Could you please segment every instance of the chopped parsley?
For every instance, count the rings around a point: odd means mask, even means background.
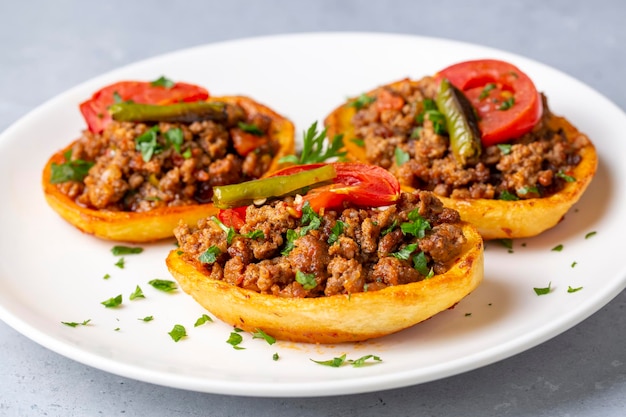
[[[339,237],[344,231],[347,226],[343,221],[339,220],[337,220],[335,224],[331,229],[331,233],[327,241],[328,244],[331,245],[337,241]]]
[[[434,272],[432,268],[428,268],[428,262],[426,256],[424,252],[421,252],[413,257],[413,265],[416,270],[427,279],[434,277]]]
[[[417,243],[414,243],[407,245],[399,251],[394,253],[390,253],[390,255],[398,259],[404,260],[408,260],[409,259],[411,254],[417,249],[418,245]]]
[[[422,126],[418,126],[413,129],[410,135],[410,139],[419,139],[423,128]]]
[[[394,220],[390,226],[381,231],[381,236],[384,236],[390,233],[394,230],[398,223],[397,220]]]
[[[103,276],[103,279],[107,280],[108,279],[112,276],[111,275],[107,273]]]
[[[357,98],[350,101],[349,100],[348,106],[353,107],[357,110],[359,110],[366,106],[367,106],[375,102],[376,98],[374,97],[369,96],[364,93],[357,97]]]
[[[347,355],[345,353],[339,357],[335,357],[332,359],[319,361],[311,359],[312,362],[325,366],[333,367],[337,368],[349,364],[355,367],[362,367],[366,365],[368,360],[371,360],[375,362],[382,362],[382,360],[379,356],[373,355],[366,355],[359,358],[355,360],[346,359]]]
[[[162,87],[169,89],[173,87],[174,87],[175,83],[170,79],[166,78],[165,76],[161,76],[161,77],[151,82],[151,86]]]
[[[265,133],[257,126],[254,124],[248,124],[240,121],[239,123],[238,121],[238,127],[245,132],[257,136],[264,136]]]
[[[395,160],[397,166],[400,166],[409,161],[410,157],[410,155],[406,152],[398,147],[396,147],[394,152]]]
[[[536,294],[537,295],[539,296],[548,294],[551,290],[551,283],[549,283],[547,287],[541,288],[533,288]]]
[[[278,353],[274,353],[272,357],[273,361],[277,361],[279,360],[279,356]]]
[[[76,160],[71,160],[72,150],[69,150],[64,153],[65,162],[61,164],[53,163],[51,165],[51,171],[50,184],[57,184],[69,181],[74,181],[81,182],[88,174],[89,169],[94,165],[94,162],[90,162],[78,159]]]
[[[177,285],[174,281],[159,279],[154,279],[148,282],[148,283],[154,287],[156,289],[165,292],[171,292],[177,289]]]
[[[510,154],[512,147],[512,145],[510,144],[499,144],[497,145],[496,145],[499,149],[502,155],[506,155]]]
[[[304,227],[300,230],[300,236],[304,236],[311,230],[317,230],[321,225],[321,218],[311,207],[308,201],[302,206],[302,212],[301,223]]]
[[[199,256],[198,260],[203,263],[206,263],[211,264],[215,262],[216,262],[217,258],[221,253],[220,249],[216,246],[214,245],[210,247],[207,250]]]
[[[297,270],[296,273],[295,278],[296,282],[297,282],[302,285],[303,289],[307,290],[311,290],[317,286],[317,282],[315,278],[315,273],[307,274],[299,270]]]
[[[273,345],[276,341],[277,340],[273,337],[269,335],[262,330],[257,328],[255,332],[252,335],[254,340],[255,339],[264,339],[269,345]]]
[[[120,94],[116,91],[114,91],[113,94],[113,100],[115,104],[123,102],[123,100]]]
[[[197,327],[202,325],[208,322],[213,322],[212,318],[206,314],[203,314],[202,316],[198,318],[194,324],[194,327]]]
[[[534,195],[538,195],[540,196],[541,194],[539,190],[536,186],[526,186],[517,190],[517,194],[520,195],[525,195],[529,194]]]
[[[597,232],[595,231],[591,231],[593,232],[590,232],[585,235],[585,239],[588,239],[593,236],[597,234]]]
[[[229,227],[227,226],[216,217],[212,215],[211,220],[215,223],[226,233],[227,237],[227,244],[231,244],[233,239],[237,234],[234,228],[233,227]],[[211,262],[212,263],[215,261]]]
[[[574,268],[577,264],[577,263],[575,260],[573,263],[572,261],[571,268]]]
[[[125,260],[123,257],[119,259],[114,265],[121,269],[124,269],[125,265]]]
[[[243,338],[239,332],[233,331],[235,332],[231,332],[229,337],[226,342],[226,343],[230,344],[233,348],[237,350],[242,350],[246,348],[238,346],[243,342]]]
[[[568,286],[568,290],[567,291],[568,293],[572,293],[577,292],[583,289],[583,286],[574,288],[570,286]]]
[[[183,338],[187,336],[186,330],[185,327],[179,324],[175,324],[172,330],[168,333],[174,342],[178,342],[179,341]]]
[[[285,246],[281,252],[281,255],[286,256],[293,250],[295,244],[294,243],[300,236],[295,230],[289,229],[286,233],[286,242]]]
[[[116,296],[102,302],[100,303],[103,305],[108,308],[113,308],[117,307],[122,304],[122,295],[120,294]]]
[[[143,248],[139,247],[130,247],[117,245],[112,248],[111,249],[112,254],[116,256],[134,254],[139,254],[143,252]]]
[[[500,200],[507,201],[515,201],[519,200],[519,197],[516,195],[512,193],[507,190],[504,190],[500,193],[499,198]]]
[[[151,316],[146,316],[142,318],[137,319],[144,322],[149,322],[154,320],[154,317],[150,315]]]
[[[420,239],[424,237],[427,230],[431,229],[430,223],[420,215],[418,209],[415,209],[408,213],[409,222],[405,222],[400,225],[400,227],[404,235],[410,234]]]
[[[491,91],[497,87],[495,83],[489,83],[485,85],[479,96],[479,100],[482,100],[488,97],[490,91]]]
[[[557,177],[562,179],[566,181],[567,182],[575,182],[576,180],[576,178],[567,174],[561,170],[556,173],[556,175]]]
[[[502,102],[498,108],[498,110],[503,111],[509,110],[509,109],[513,107],[515,102],[515,98],[513,97],[509,97],[509,98]]]
[[[145,297],[142,290],[139,285],[137,285],[135,290],[130,294],[129,299],[132,300],[139,298],[145,298]]]
[[[160,152],[161,148],[157,141],[159,130],[159,126],[155,125],[149,129],[139,136],[135,138],[135,146],[136,150],[140,152],[144,161],[145,162],[149,162],[154,154]]]
[[[87,319],[89,320],[85,320],[82,322],[64,322],[62,321],[61,323],[70,327],[76,327],[81,325],[84,326],[89,325],[87,324],[91,322],[91,319]]]
[[[259,230],[254,230],[252,231],[244,234],[241,236],[251,239],[264,239],[265,237],[265,235],[263,231]]]
[[[551,249],[551,251],[555,251],[558,252],[562,251],[564,247],[563,244],[560,244],[556,246]]]
[[[316,120],[303,135],[303,148],[299,158],[295,155],[290,155],[280,158],[279,163],[288,162],[298,164],[305,164],[322,162],[335,157],[342,159],[346,156],[346,151],[341,151],[344,146],[343,141],[343,134],[335,135],[328,146],[325,146],[327,130],[323,128],[322,132],[318,134]]]
[[[419,124],[423,124],[426,117],[433,123],[433,128],[436,134],[440,135],[446,133],[446,121],[445,117],[437,108],[435,101],[431,99],[424,99],[422,103],[423,105],[423,111],[416,116],[416,120]]]
[[[353,138],[352,140],[351,138],[351,142],[355,144],[360,147],[365,147],[365,143],[363,139],[355,138]]]
[[[510,250],[514,249],[513,248],[513,240],[511,239],[504,238],[498,240],[501,245]]]
[[[175,127],[177,128],[172,128],[165,132],[164,136],[168,144],[173,147],[178,154],[182,153],[181,152],[181,147],[184,141],[184,136],[183,132],[181,128]]]

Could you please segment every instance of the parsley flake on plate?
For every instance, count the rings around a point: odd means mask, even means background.
[[[274,345],[272,344],[276,343],[276,339],[273,337],[269,335],[262,330],[257,328],[255,332],[253,334],[252,332],[253,339],[263,339],[270,345]]]
[[[187,336],[186,330],[185,327],[179,324],[175,324],[172,330],[168,333],[172,339],[176,342],[180,341],[183,338]]]
[[[103,305],[108,308],[113,308],[117,307],[122,304],[122,295],[120,294],[116,296],[102,302],[100,303]]]
[[[156,289],[165,292],[171,292],[177,289],[177,285],[174,281],[168,280],[158,279],[154,279],[148,282],[148,283],[154,287]]]
[[[197,327],[202,325],[208,322],[213,322],[212,318],[206,314],[203,314],[202,316],[197,319],[194,325],[194,327]]]
[[[143,252],[143,248],[141,247],[133,247],[117,245],[111,248],[111,251],[113,255],[118,256],[122,255],[139,254]]]
[[[539,288],[533,288],[536,294],[537,295],[539,296],[549,294],[551,291],[551,282],[550,282],[547,287]]]

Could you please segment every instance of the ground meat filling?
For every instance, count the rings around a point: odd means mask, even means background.
[[[163,207],[192,205],[211,201],[213,186],[237,183],[261,177],[269,168],[274,154],[278,151],[279,144],[271,136],[272,122],[269,117],[261,114],[247,114],[242,109],[231,113],[239,116],[223,122],[203,121],[188,123],[159,123],[155,125],[115,121],[108,125],[102,133],[96,134],[86,130],[72,147],[72,159],[88,161],[94,164],[82,182],[71,181],[58,184],[59,189],[82,206],[98,210],[144,212]],[[258,146],[249,151],[237,153],[235,143],[244,140],[246,135],[252,135]]]
[[[427,77],[415,82],[404,81],[393,87],[387,86],[380,88],[370,95],[373,100],[361,106],[352,119],[357,139],[363,140],[367,161],[390,170],[403,184],[416,188],[429,190],[440,196],[456,198],[519,199],[546,197],[561,190],[568,179],[566,174],[581,161],[579,150],[589,142],[584,134],[574,138],[567,138],[561,128],[553,128],[550,122],[553,117],[544,98],[544,112],[541,120],[531,132],[507,144],[485,147],[479,162],[473,166],[462,167],[456,161],[449,147],[449,140],[446,134],[438,134],[424,109],[424,100],[435,100],[437,85],[433,78]],[[375,99],[380,94],[399,96],[406,102],[401,109],[379,109]],[[398,151],[409,158],[397,158]]]
[[[396,205],[382,208],[368,209],[347,207],[340,211],[327,210],[321,216],[304,207],[302,218],[295,217],[293,198],[273,202],[260,207],[251,206],[247,208],[245,223],[238,232],[225,230],[225,226],[214,218],[202,219],[194,230],[182,222],[175,231],[182,257],[204,268],[211,278],[265,294],[287,297],[319,297],[379,290],[391,286],[416,282],[447,271],[461,254],[466,239],[463,233],[458,212],[447,208],[430,192],[421,191],[413,193],[402,193]]]

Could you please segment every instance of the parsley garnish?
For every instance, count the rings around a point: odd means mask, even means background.
[[[177,285],[174,281],[159,279],[154,279],[148,282],[148,283],[154,287],[156,289],[165,292],[169,292],[173,291],[177,289]]]
[[[265,237],[265,235],[263,231],[261,230],[254,230],[252,231],[244,234],[241,236],[251,239],[264,239]]]
[[[416,116],[416,120],[419,124],[423,124],[426,116],[428,116],[428,118],[433,124],[433,128],[436,134],[444,134],[446,131],[446,122],[445,117],[437,108],[435,101],[431,99],[424,99],[422,103],[423,105],[423,111]]]
[[[597,232],[595,231],[591,231],[593,232],[590,232],[585,235],[585,239],[587,239],[597,234]]]
[[[227,237],[227,244],[229,244],[230,245],[233,239],[237,234],[234,229],[233,227],[229,227],[222,223],[217,217],[213,216],[212,215],[211,220],[215,223],[226,233]],[[215,253],[219,255],[219,252]],[[211,262],[212,263],[215,261]]]
[[[339,357],[336,357],[332,359],[323,361],[319,361],[311,359],[311,361],[321,365],[338,368],[346,364],[350,364],[354,367],[360,367],[365,366],[367,361],[371,359],[376,362],[382,362],[381,358],[375,355],[366,355],[359,358],[355,360],[346,359],[347,354],[344,354]]]
[[[135,290],[130,294],[129,299],[132,300],[139,298],[145,298],[141,288],[137,285]]]
[[[277,361],[279,360],[279,356],[278,353],[274,353],[272,357],[273,361]]]
[[[310,290],[316,287],[317,286],[317,282],[315,279],[315,275],[314,273],[308,274],[304,273],[297,269],[295,277],[296,282],[300,283],[305,290]]]
[[[559,252],[563,250],[564,246],[561,244],[560,244],[556,246],[551,249],[551,251],[554,251]]]
[[[402,223],[400,227],[404,235],[410,234],[420,239],[424,237],[427,230],[431,229],[430,223],[419,214],[418,209],[415,209],[408,213],[408,219],[411,221]]]
[[[503,190],[499,195],[499,199],[505,201],[515,201],[519,200],[519,197],[516,195],[512,193],[507,190]]]
[[[369,96],[363,93],[360,96],[355,99],[351,100],[348,104],[348,106],[353,107],[357,110],[359,110],[366,106],[370,105],[372,103],[377,99],[374,97]]]
[[[159,152],[161,149],[157,142],[157,139],[159,131],[159,126],[155,125],[139,136],[135,138],[135,146],[136,150],[141,152],[142,158],[145,162],[149,162],[154,154]]]
[[[423,127],[422,126],[418,126],[413,129],[410,135],[410,139],[419,139],[420,136],[423,129]]]
[[[121,269],[124,269],[125,265],[125,260],[123,257],[119,259],[114,265]]]
[[[169,79],[164,76],[161,76],[161,77],[151,82],[151,86],[163,87],[167,89],[173,88],[172,87],[176,84],[171,80]]]
[[[203,314],[202,316],[197,319],[194,325],[194,327],[197,327],[204,324],[208,322],[213,322],[212,318],[206,314]]]
[[[180,154],[181,152],[181,146],[184,141],[184,136],[183,132],[181,128],[172,128],[165,132],[164,135],[165,139],[170,146],[174,147],[175,151]]]
[[[398,259],[404,260],[408,260],[409,259],[411,254],[417,249],[418,245],[417,243],[414,243],[407,245],[399,251],[394,253],[390,253],[390,255]]]
[[[262,330],[257,328],[255,332],[252,335],[254,340],[255,339],[264,339],[269,345],[273,345],[276,341],[277,340],[273,337],[269,335]]]
[[[300,230],[300,236],[304,236],[311,230],[316,230],[320,227],[321,223],[321,218],[311,207],[308,201],[302,206],[302,211],[301,224],[305,226]]]
[[[540,195],[539,189],[535,186],[526,186],[517,190],[518,195],[534,194],[539,195]]]
[[[556,176],[566,181],[567,182],[575,182],[576,180],[576,178],[567,174],[561,170],[556,173]]]
[[[149,322],[155,319],[154,318],[153,316],[146,316],[142,318],[137,319],[145,322]]]
[[[112,276],[111,275],[107,273],[103,276],[103,279],[107,280],[108,279]]]
[[[479,100],[482,100],[488,97],[490,91],[496,88],[497,87],[495,83],[487,83],[481,92],[479,96]]]
[[[397,225],[397,220],[394,220],[390,226],[381,231],[381,236],[384,236],[388,234],[394,230]]]
[[[281,252],[281,255],[286,256],[293,250],[295,240],[299,238],[300,236],[295,230],[289,229],[286,233],[286,242],[285,246]]]
[[[536,295],[541,296],[539,295],[544,295],[548,294],[551,290],[551,283],[549,283],[547,287],[541,288],[533,288],[536,294]]]
[[[395,160],[397,166],[400,166],[409,161],[410,157],[410,155],[409,154],[398,147],[396,147],[394,152]]]
[[[498,110],[503,111],[510,110],[508,109],[512,108],[515,102],[515,98],[513,97],[511,97],[506,100],[502,102],[498,108]]]
[[[346,152],[340,150],[344,147],[343,140],[343,135],[335,135],[331,141],[330,145],[325,147],[325,142],[327,130],[325,129],[320,133],[317,132],[317,122],[316,120],[303,135],[303,148],[299,158],[295,155],[290,155],[280,158],[279,162],[288,162],[298,164],[305,164],[323,162],[330,158],[337,157],[341,159],[345,157]]]
[[[89,320],[85,320],[82,322],[64,322],[62,321],[61,323],[70,327],[76,327],[80,325],[85,326],[90,322],[91,322],[91,319],[87,319]]]
[[[337,220],[335,224],[331,229],[331,233],[327,241],[328,244],[331,245],[338,240],[339,236],[343,233],[347,225],[343,221],[339,220]]]
[[[122,295],[120,294],[116,296],[102,302],[100,303],[103,305],[108,308],[113,308],[118,306],[122,304]]]
[[[217,261],[217,256],[221,254],[220,250],[217,246],[213,245],[213,246],[209,247],[205,252],[200,255],[198,259],[200,262],[205,263],[211,264]]]
[[[499,239],[500,244],[511,251],[512,251],[513,247],[513,240],[511,239],[502,238],[504,239]]]
[[[570,286],[568,286],[568,290],[566,291],[569,293],[573,293],[581,290],[583,289],[582,285],[581,287],[574,288]]]
[[[172,339],[176,342],[180,341],[183,338],[187,336],[186,330],[185,327],[179,324],[175,324],[172,330],[168,333]]]
[[[113,92],[113,97],[114,103],[121,103],[123,100],[120,94],[116,91]]]
[[[434,277],[434,272],[432,268],[428,268],[428,262],[426,256],[424,252],[421,252],[413,257],[413,265],[416,270],[427,279]]]
[[[510,144],[499,144],[497,145],[496,145],[499,149],[502,155],[506,155],[510,154],[512,147],[512,145]]]
[[[361,147],[365,147],[365,143],[363,139],[355,138],[351,139],[351,143],[352,142],[358,146]]]
[[[79,160],[71,160],[72,149],[64,153],[65,162],[61,164],[51,163],[51,171],[50,184],[56,184],[71,181],[81,182],[88,174],[89,169],[94,165],[94,163],[78,159]]]
[[[246,349],[238,345],[243,342],[243,337],[239,333],[235,331],[236,332],[231,332],[229,337],[226,343],[230,344],[233,348],[237,350],[241,350]]]
[[[121,246],[117,245],[112,248],[111,249],[112,254],[116,256],[134,254],[139,254],[143,252],[143,248],[139,247],[133,247]]]
[[[238,127],[245,132],[249,133],[256,136],[264,136],[265,133],[257,126],[254,124],[249,124],[242,122],[238,122]]]

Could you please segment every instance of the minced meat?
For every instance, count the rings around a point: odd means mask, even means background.
[[[543,117],[532,131],[507,144],[484,147],[478,164],[463,167],[458,163],[450,150],[449,138],[444,132],[438,131],[424,110],[425,100],[434,100],[437,92],[437,82],[430,76],[417,81],[404,80],[396,84],[378,88],[369,96],[373,100],[361,106],[352,119],[357,139],[362,140],[367,162],[384,167],[396,176],[403,185],[432,191],[439,196],[456,198],[519,199],[546,197],[562,189],[567,179],[566,173],[572,170],[581,160],[579,150],[589,142],[588,138],[582,134],[574,138],[567,138],[562,129],[551,127],[550,121],[553,117],[543,96]],[[391,108],[380,109],[375,100],[379,94],[402,97],[405,104],[398,110]],[[397,164],[396,151],[408,156],[407,160]]]
[[[319,297],[379,290],[389,286],[416,282],[447,271],[460,255],[466,241],[458,212],[445,207],[431,192],[417,190],[414,194],[403,192],[395,205],[379,208],[346,207],[342,210],[327,210],[317,215],[305,204],[302,210],[311,215],[304,222],[295,209],[295,200],[291,197],[271,202],[259,207],[252,205],[247,207],[244,225],[236,232],[227,233],[226,228],[216,217],[202,219],[195,229],[182,223],[174,230],[183,259],[201,265],[210,277],[244,288],[265,294],[287,297]]]
[[[153,124],[112,121],[101,134],[85,130],[80,138],[73,143],[71,156],[73,160],[81,160],[94,163],[88,174],[81,182],[69,181],[57,185],[62,192],[84,207],[100,210],[117,211],[144,212],[162,207],[183,206],[211,202],[213,186],[232,184],[261,177],[268,169],[279,145],[270,135],[271,117],[260,114],[247,114],[236,105],[227,105],[237,110],[229,112],[229,120],[222,122],[208,120],[189,123],[164,123]],[[247,126],[252,126],[259,145],[252,151],[240,155],[233,143],[248,133],[243,130]],[[143,145],[139,142],[152,140],[151,144]],[[173,131],[177,134],[168,136]]]

